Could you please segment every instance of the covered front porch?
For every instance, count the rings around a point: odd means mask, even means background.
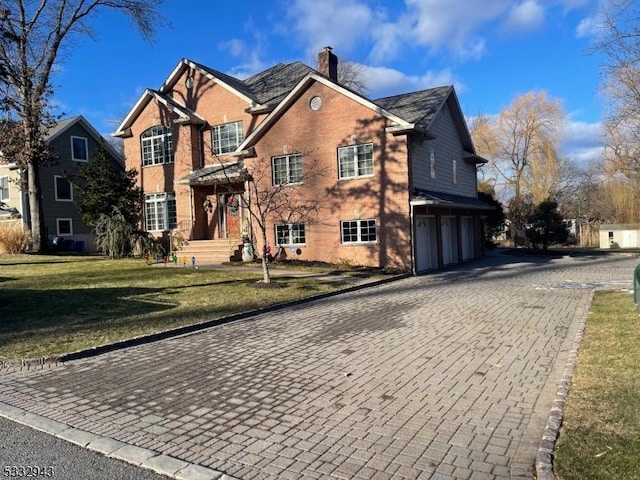
[[[190,225],[178,225],[178,234],[181,238],[173,248],[182,256],[195,257],[197,263],[218,263],[235,259],[239,260],[244,237],[250,236],[250,228],[249,215],[242,201],[242,196],[245,190],[246,173],[239,163],[223,163],[204,167],[189,174],[175,183],[179,185],[188,185],[190,202]]]

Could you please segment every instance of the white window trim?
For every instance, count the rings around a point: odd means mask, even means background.
[[[169,231],[176,227],[170,227],[169,207],[168,206],[171,199],[175,202],[176,197],[174,192],[156,192],[158,193],[145,194],[144,203],[144,222],[145,230],[152,232],[162,232]],[[163,222],[164,228],[158,229],[159,228],[148,229],[147,204],[157,204],[159,203],[164,203],[164,215]],[[154,227],[157,227],[158,222],[156,221]],[[177,217],[174,222],[177,224]],[[153,196],[153,199],[149,198]]]
[[[278,246],[306,246],[306,241],[307,231],[305,223],[297,222],[299,223],[278,224],[274,226],[275,232],[275,236],[276,242]],[[292,230],[293,225],[302,225],[304,229],[304,237],[305,241],[301,243],[296,243],[292,242],[293,235]],[[289,239],[288,237],[289,243],[278,244],[278,227],[282,227],[287,225],[289,232],[288,230]]]
[[[73,202],[74,195],[73,192],[73,185],[67,180],[62,176],[58,175],[54,175],[54,184],[55,200],[61,202]],[[69,182],[70,192],[70,198],[68,199],[64,198],[60,198],[58,194],[58,184],[57,179],[60,179],[58,178],[65,180],[68,184]]]
[[[62,237],[68,236],[72,236],[73,234],[73,222],[72,218],[56,218],[56,224],[57,236]],[[69,223],[70,229],[70,233],[60,233],[60,222],[63,221],[68,221]]]
[[[340,147],[339,146],[337,150],[338,164],[338,180],[348,180],[360,178],[370,178],[374,176],[375,164],[374,151],[372,142],[363,143],[357,144]],[[366,146],[371,144],[372,162],[372,174],[358,174],[358,159],[357,148],[362,146]],[[351,176],[341,176],[340,161],[341,157],[340,152],[347,149],[351,149],[353,152],[353,156],[352,160],[354,164],[354,170],[355,174]]]
[[[73,161],[82,162],[88,162],[89,159],[88,140],[86,137],[72,136],[70,136],[71,148],[71,156]],[[81,158],[75,158],[74,140],[81,140],[84,142],[86,157],[88,157],[83,159]]]
[[[211,150],[214,155],[228,155],[236,150],[239,145],[243,143],[244,137],[244,127],[242,119],[237,121],[227,122],[221,124],[213,125],[211,128]],[[236,142],[235,146],[229,151],[222,152],[221,147],[220,128],[231,125],[236,126],[235,130]],[[219,148],[217,152],[216,149],[214,139],[215,135]]]
[[[140,139],[140,146],[141,164],[142,168],[173,163],[174,157],[173,133],[170,128],[162,125],[155,125],[142,132]],[[162,161],[156,162],[155,159],[154,139],[161,139],[163,148]],[[151,158],[151,163],[145,164],[144,153],[144,146],[145,142],[150,144]],[[159,127],[163,128],[162,133],[149,135],[145,136],[145,134],[153,129]]]
[[[291,182],[291,172],[290,163],[292,157],[300,157],[300,162],[301,170],[303,169],[302,160],[302,154],[288,154],[286,155],[280,155],[272,157],[271,161],[272,171],[272,185],[277,186],[295,185],[299,185],[303,184],[304,178],[304,171],[302,171],[302,180],[297,182]],[[276,184],[275,173],[275,158],[286,158],[286,166],[287,172],[286,171],[287,182],[280,184]]]
[[[4,190],[1,186],[0,189],[0,201],[9,201],[11,196],[10,181],[10,180],[9,176],[0,176],[0,183],[1,183],[3,179],[6,180],[6,189],[7,193],[6,197],[3,197],[1,192]]]
[[[374,245],[378,243],[378,222],[373,218],[367,218],[363,219],[356,219],[344,220],[340,221],[340,237],[341,245]],[[362,241],[361,230],[361,226],[362,222],[367,222],[369,221],[373,221],[375,226],[376,237],[376,241]],[[343,224],[346,222],[357,222],[358,227],[357,231],[358,241],[345,241],[343,233]]]

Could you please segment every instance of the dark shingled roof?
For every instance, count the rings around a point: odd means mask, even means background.
[[[240,80],[236,78],[193,61],[195,65],[219,79],[258,104],[275,106],[307,75],[316,71],[300,62],[296,62],[288,64],[280,63],[244,80]]]
[[[419,189],[415,189],[411,197],[411,201],[416,202],[423,202],[434,205],[443,206],[451,206],[490,210],[496,209],[493,206],[489,205],[475,197],[470,197],[446,193],[430,191]]]
[[[283,100],[285,96],[289,94],[304,77],[311,73],[317,73],[316,71],[301,62],[295,62],[288,64],[279,64],[255,75],[246,79],[244,82],[251,90],[254,93],[260,104],[275,106]]]
[[[221,164],[209,165],[195,171],[178,180],[178,183],[185,184],[201,184],[220,183],[231,182],[239,180],[243,180],[244,171],[242,167],[239,163],[225,163]]]
[[[412,123],[426,130],[430,127],[432,121],[444,102],[448,97],[451,92],[453,87],[449,86],[443,86],[425,90],[388,97],[381,98],[373,101],[380,107],[410,123]]]

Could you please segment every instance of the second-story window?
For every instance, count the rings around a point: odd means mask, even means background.
[[[56,201],[73,201],[73,191],[71,183],[63,177],[55,175],[54,177],[55,197]]]
[[[273,184],[277,186],[295,183],[301,183],[303,179],[302,160],[302,155],[297,154],[295,155],[288,155],[273,157],[272,160]]]
[[[244,138],[242,121],[238,121],[214,126],[211,131],[212,133],[212,149],[214,154],[218,155],[227,154],[235,151],[242,142]]]
[[[373,175],[373,143],[354,145],[351,146],[338,148],[339,175],[339,179],[347,179]]]
[[[141,138],[142,164],[145,166],[169,163],[173,162],[173,156],[172,133],[171,129],[165,126],[154,126],[142,133]]]
[[[88,145],[87,138],[83,137],[71,136],[71,142],[72,160],[85,162],[88,161]]]
[[[7,176],[2,176],[4,177],[0,177],[0,201],[4,201],[9,200],[10,196],[9,189],[9,177]]]

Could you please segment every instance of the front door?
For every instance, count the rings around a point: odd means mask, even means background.
[[[219,199],[220,229],[219,228],[220,238],[225,238],[236,239],[240,238],[241,233],[240,210],[240,198],[239,194],[229,194],[220,195]]]

